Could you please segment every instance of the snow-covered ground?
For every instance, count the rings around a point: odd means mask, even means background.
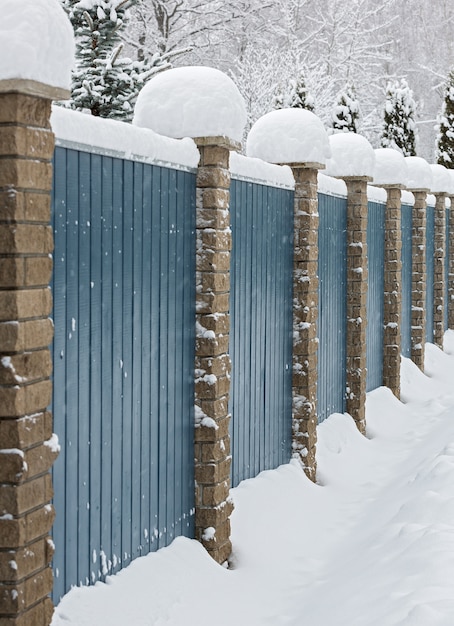
[[[348,416],[335,414],[318,427],[318,485],[312,484],[294,462],[244,482],[232,492],[236,507],[232,519],[233,561],[230,571],[215,564],[198,543],[181,537],[169,547],[139,559],[105,584],[97,583],[94,587],[73,589],[57,607],[52,626],[249,626],[395,626],[453,626],[454,616],[454,332],[449,330],[445,337],[445,353],[430,344],[426,346],[426,376],[407,359],[402,360],[402,402],[398,401],[383,387],[367,395],[368,437],[361,437]]]

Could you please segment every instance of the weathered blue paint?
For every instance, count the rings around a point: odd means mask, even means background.
[[[427,206],[426,237],[426,342],[433,342],[434,334],[434,227],[435,229],[434,217],[435,211],[434,206]]]
[[[401,211],[402,243],[402,300],[401,323],[401,351],[403,356],[411,358],[411,318],[412,296],[412,230],[413,226],[412,209],[412,205],[402,204]]]
[[[319,303],[318,332],[319,342],[318,365],[317,409],[319,422],[327,418],[331,413],[345,411],[346,365],[346,327],[347,307],[346,294],[347,272],[347,199],[323,194],[318,194],[319,208],[319,260],[318,265],[319,287]]]
[[[367,240],[368,265],[367,298],[367,319],[366,342],[367,366],[366,391],[370,391],[382,385],[383,377],[383,347],[384,325],[384,250],[385,228],[385,215],[386,205],[378,202],[368,202],[368,211]]]
[[[55,235],[54,272],[53,280],[55,335],[53,344],[54,364],[54,427],[63,448],[54,468],[55,505],[57,516],[53,534],[56,545],[54,599],[58,600],[72,585],[91,583],[121,569],[134,558],[169,543],[177,535],[193,536],[193,392],[195,291],[195,174],[58,147],[54,159],[53,215]]]
[[[445,242],[445,253],[444,264],[445,280],[444,284],[445,288],[444,293],[444,330],[446,331],[448,328],[448,314],[449,292],[449,266],[450,244],[450,236],[449,236],[451,224],[451,213],[450,209],[446,208],[446,219]]]
[[[232,481],[235,486],[243,479],[253,477],[263,470],[273,468],[289,460],[291,452],[291,381],[292,341],[293,191],[232,179],[231,188],[231,221],[233,245],[231,267],[231,316],[230,353],[232,360],[232,377],[230,398],[232,450]]]

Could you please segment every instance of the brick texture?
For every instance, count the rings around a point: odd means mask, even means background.
[[[367,261],[367,216],[368,210],[367,187],[368,177],[345,179],[347,186],[347,342],[346,377],[346,410],[353,418],[360,432],[365,434],[366,425],[365,418],[366,384],[367,365],[366,358],[367,297],[368,266]]]
[[[230,324],[229,308],[230,286],[230,260],[231,240],[229,207],[230,193],[230,181],[229,160],[230,150],[236,147],[224,138],[197,138],[197,142],[201,155],[197,178],[197,266],[195,396],[196,412],[195,439],[195,478],[196,484],[195,535],[218,564],[227,561],[231,552],[230,529],[230,516],[234,506],[229,498],[231,465],[228,403],[230,388],[230,376],[231,364],[228,352]]]
[[[449,263],[447,281],[448,279],[448,300],[447,304],[448,310],[448,328],[454,329],[454,195],[450,196],[451,205],[449,217],[450,218],[449,239]]]
[[[385,287],[384,296],[384,326],[383,349],[383,384],[392,390],[396,397],[400,398],[401,323],[402,307],[402,261],[401,257],[402,243],[401,218],[401,192],[399,188],[392,187],[387,189],[387,201],[385,219],[384,282]]]
[[[0,626],[49,626],[54,608],[48,596],[52,589],[52,572],[49,565],[54,547],[48,536],[55,516],[51,502],[53,494],[50,470],[57,453],[51,441],[52,417],[47,410],[51,397],[51,357],[48,347],[52,339],[52,323],[48,317],[51,311],[52,299],[49,285],[52,269],[53,234],[50,225],[50,196],[54,139],[49,125],[51,100],[17,93],[0,94],[0,455]]]
[[[446,194],[436,194],[435,217],[434,244],[434,318],[433,341],[438,347],[443,348],[444,325],[444,313],[446,304],[445,299],[445,282],[447,278],[445,275],[446,233],[446,211],[445,207],[446,199]]]
[[[292,440],[293,454],[302,464],[306,474],[312,481],[316,480],[317,378],[317,360],[318,352],[317,329],[318,307],[318,229],[319,223],[317,189],[317,179],[318,169],[293,163],[292,168],[295,182],[294,219],[293,323],[293,369],[292,386],[293,396],[292,419]]]
[[[411,323],[411,357],[414,363],[424,372],[424,353],[426,329],[426,233],[426,201],[427,195],[426,191],[414,190],[415,201],[413,212],[412,255],[413,262],[412,273],[412,300]]]

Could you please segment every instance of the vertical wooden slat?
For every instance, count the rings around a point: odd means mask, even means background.
[[[112,309],[112,388],[113,395],[112,416],[112,516],[113,572],[119,571],[123,559],[122,544],[122,486],[123,474],[122,451],[123,442],[122,433],[123,425],[122,421],[123,413],[122,409],[123,387],[123,371],[124,363],[123,359],[122,336],[123,315],[122,304],[123,278],[121,249],[123,245],[123,213],[124,209],[123,190],[123,162],[118,159],[113,159],[112,246],[110,250],[104,250],[103,255],[111,257],[111,281],[113,286]]]
[[[67,219],[67,179],[66,175],[67,161],[67,151],[56,147],[54,157],[53,178],[53,223],[55,247],[54,252],[54,275],[52,287],[54,305],[53,312],[54,326],[60,329],[59,333],[54,335],[53,346],[53,362],[59,367],[54,367],[53,382],[53,399],[54,429],[59,435],[61,447],[61,452],[53,467],[53,483],[55,492],[54,505],[57,512],[57,521],[53,529],[53,538],[56,548],[53,561],[54,573],[54,593],[58,598],[63,594],[66,588],[67,573],[65,560],[67,547],[66,516],[67,447],[66,408],[66,360],[65,356],[66,318],[66,280],[65,282],[67,255],[66,241]],[[77,569],[77,560],[73,561]],[[54,407],[61,407],[57,412]]]

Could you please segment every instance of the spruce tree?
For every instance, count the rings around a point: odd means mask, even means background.
[[[74,28],[76,39],[76,66],[72,78],[72,96],[69,104],[71,108],[89,110],[92,115],[129,121],[132,119],[134,102],[145,81],[157,71],[170,67],[168,59],[157,54],[149,61],[135,61],[121,56],[123,45],[120,41],[120,31],[124,28],[127,18],[127,10],[136,4],[137,0],[61,0],[63,6],[66,10]]]
[[[288,92],[285,101],[286,106],[290,108],[300,108],[312,111],[315,109],[314,100],[309,91],[306,85],[305,78],[303,72],[300,71],[296,79],[290,79],[289,83]]]
[[[356,98],[356,94],[353,86],[347,85],[344,91],[341,91],[338,95],[337,101],[332,116],[332,127],[335,132],[358,132],[359,112],[359,104]]]
[[[402,152],[404,156],[416,156],[417,131],[415,117],[416,119],[416,104],[413,98],[413,94],[406,81],[403,79],[399,82],[389,83],[387,89],[385,106],[383,132],[381,142],[381,146],[394,148]]]
[[[449,74],[445,89],[445,93],[442,111],[439,117],[438,122],[437,149],[437,163],[445,166],[450,169],[454,169],[454,68]]]

